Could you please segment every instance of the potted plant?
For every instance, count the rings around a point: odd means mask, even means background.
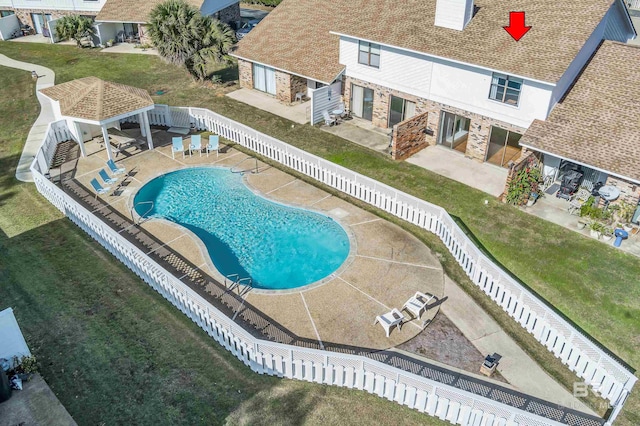
[[[589,223],[588,228],[590,231],[590,235],[594,238],[599,239],[602,233],[604,226],[599,222],[594,220]]]
[[[619,208],[617,212],[617,215],[619,218],[624,230],[628,232],[632,231],[632,227],[630,223],[634,214],[636,207],[626,201],[622,201],[619,205]]]
[[[527,207],[529,207],[533,206],[539,197],[539,193],[535,192],[531,192],[531,193],[527,202]]]
[[[601,235],[602,235],[602,237],[603,241],[607,242],[611,240],[613,237],[613,229],[610,227],[604,227],[604,228]]]
[[[106,46],[108,47],[112,47],[114,44],[115,40],[114,39],[110,39],[106,42]]]

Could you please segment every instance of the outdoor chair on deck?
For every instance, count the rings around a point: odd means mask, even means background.
[[[127,170],[123,167],[119,167],[115,164],[113,160],[108,160],[107,163],[106,163],[112,173],[115,175],[121,174],[125,172]]]
[[[413,314],[416,318],[420,319],[421,315],[426,310],[427,304],[435,297],[432,295],[430,296],[424,293],[417,291],[413,297],[412,297],[403,305],[402,310],[406,309]]]
[[[202,148],[202,144],[201,135],[192,135],[189,147],[189,152],[191,157],[193,151],[198,151],[201,158]]]
[[[216,155],[218,158],[219,152],[219,136],[217,135],[211,135],[209,138],[208,143],[206,146],[206,150],[207,158],[211,151],[216,151]]]
[[[330,116],[329,112],[326,110],[322,112],[324,120],[325,120],[325,125],[330,126],[337,124],[337,121],[335,117]]]
[[[96,197],[95,197],[97,200],[97,196],[100,195],[107,193],[111,188],[112,187],[102,187],[96,178],[93,178],[90,182],[91,186],[93,187],[96,192]]]
[[[374,322],[374,325],[379,322],[385,330],[386,334],[386,338],[390,336],[390,331],[392,327],[397,326],[400,331],[402,324],[405,317],[398,309],[394,308],[391,312],[386,313],[382,315],[377,316]]]
[[[99,171],[99,175],[105,184],[109,185],[113,184],[117,182],[117,178],[114,178],[110,177],[104,169],[102,169]]]
[[[172,140],[172,158],[175,159],[175,153],[178,152],[182,152],[183,160],[185,157],[184,150],[185,152],[183,141],[181,137],[173,137]]]

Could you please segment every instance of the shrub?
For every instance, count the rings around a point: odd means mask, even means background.
[[[55,30],[58,36],[63,40],[67,40],[72,39],[76,41],[78,47],[81,47],[81,40],[87,37],[91,37],[95,35],[95,31],[93,27],[93,20],[87,17],[76,15],[69,15],[61,18],[56,22]]]

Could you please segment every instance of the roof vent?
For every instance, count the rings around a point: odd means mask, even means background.
[[[461,31],[465,28],[473,16],[474,8],[474,0],[437,0],[436,2],[435,25],[438,26]]]

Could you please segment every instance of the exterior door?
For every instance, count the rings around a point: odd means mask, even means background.
[[[440,132],[438,140],[439,144],[464,153],[466,150],[466,143],[468,139],[470,124],[470,119],[450,113],[445,111],[441,111],[441,115]]]
[[[51,21],[52,17],[50,14],[32,13],[31,16],[34,26],[34,28],[37,34],[42,34],[47,22]]]
[[[518,159],[520,155],[521,149],[519,145],[519,141],[522,135],[495,126],[491,126],[488,148],[485,161],[502,167],[509,167],[509,163]]]
[[[253,70],[254,88],[261,91],[274,95],[276,94],[276,89],[275,70],[272,68],[266,67],[262,65],[254,63],[253,66]]]
[[[374,93],[372,89],[362,87],[356,85],[352,85],[352,94],[351,105],[352,113],[356,116],[371,121],[373,114],[373,101]]]

